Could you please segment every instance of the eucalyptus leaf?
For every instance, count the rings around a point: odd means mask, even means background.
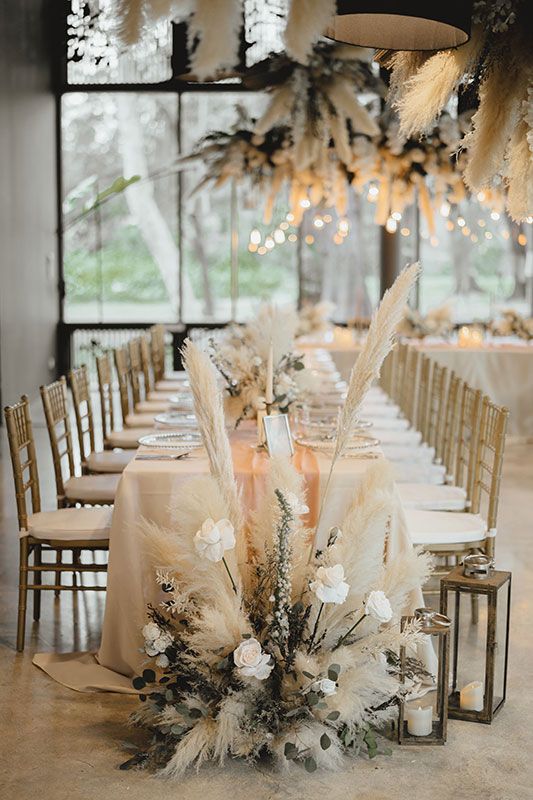
[[[311,757],[307,757],[304,762],[304,766],[307,772],[311,773],[317,770],[317,765],[315,759]]]
[[[340,713],[338,710],[334,710],[327,715],[326,719],[328,720],[335,721],[340,717]]]
[[[329,749],[331,745],[331,740],[329,736],[325,733],[323,733],[320,739],[320,744],[322,749],[325,750]]]

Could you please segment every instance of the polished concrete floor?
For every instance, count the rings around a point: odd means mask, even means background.
[[[109,694],[80,694],[58,685],[30,663],[34,652],[49,650],[66,651],[96,649],[103,613],[104,595],[61,596],[61,600],[45,595],[41,622],[33,623],[29,613],[26,650],[22,655],[15,652],[17,589],[17,530],[10,468],[4,431],[0,431],[0,531],[0,800],[123,800],[178,798],[182,800],[211,800],[228,797],[264,800],[276,798],[318,800],[326,795],[333,800],[444,800],[528,800],[533,797],[533,529],[533,445],[517,444],[508,445],[502,490],[498,545],[498,566],[513,571],[513,603],[508,702],[491,727],[450,721],[448,743],[443,747],[405,748],[393,747],[393,756],[348,761],[342,772],[308,774],[298,768],[287,775],[274,774],[264,767],[251,768],[238,762],[222,768],[206,767],[175,784],[168,784],[143,773],[118,771],[118,765],[127,758],[136,734],[127,728],[128,713],[137,705],[135,698]],[[40,427],[37,431],[44,498],[51,509],[53,502],[51,464],[46,447],[45,433]]]

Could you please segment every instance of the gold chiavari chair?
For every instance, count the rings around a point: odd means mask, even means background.
[[[66,380],[62,377],[48,386],[41,386],[40,390],[51,447],[53,460],[58,506],[65,507],[76,505],[104,505],[113,503],[120,475],[113,473],[76,476],[76,467],[68,408]]]
[[[120,347],[114,350],[115,369],[117,375],[119,395],[122,418],[124,428],[153,428],[154,422],[154,415],[157,411],[142,413],[136,412],[134,408],[133,402],[128,352],[127,347]]]
[[[434,450],[436,463],[442,463],[442,449],[440,445],[442,439],[444,426],[444,418],[446,407],[447,395],[448,369],[435,362],[433,364],[427,409],[425,430],[422,432],[424,440]]]
[[[435,554],[448,558],[474,551],[493,552],[497,518],[498,502],[508,410],[494,405],[486,398],[482,399],[481,393],[464,387],[457,461],[457,478],[471,484],[466,490],[472,500],[466,512],[404,510],[413,543],[422,545]]]
[[[405,358],[405,365],[403,370],[402,381],[400,388],[400,398],[399,405],[403,415],[413,426],[416,420],[417,402],[417,390],[420,359],[421,353],[415,348],[407,346]]]
[[[154,381],[152,371],[152,365],[150,347],[150,341],[146,335],[141,337],[139,342],[141,365],[144,378],[145,394],[147,400],[165,400],[174,394],[181,388],[189,387],[189,383],[184,372],[182,379],[160,382],[161,388],[157,390],[154,389]],[[163,388],[166,384],[167,388]]]
[[[129,339],[128,348],[130,377],[133,405],[136,413],[154,412],[155,413],[168,410],[168,398],[163,398],[163,400],[147,400],[147,388],[145,382],[145,376],[142,364],[140,342],[140,338]]]
[[[33,618],[39,621],[41,605],[41,591],[71,591],[90,590],[105,591],[105,586],[80,585],[62,586],[58,577],[65,572],[72,573],[74,577],[77,572],[106,572],[107,566],[94,564],[86,565],[81,563],[81,551],[107,551],[111,521],[111,508],[63,508],[52,511],[42,511],[38,471],[28,398],[24,395],[16,405],[5,407],[5,416],[14,480],[19,528],[19,591],[17,637],[17,649],[20,653],[24,649],[27,599],[28,591],[33,591]],[[56,572],[56,584],[43,584],[45,572]],[[64,550],[72,551],[73,557],[71,564],[60,563]],[[55,553],[57,561],[53,564],[43,562],[43,556],[48,552]],[[28,582],[31,574],[33,582]]]
[[[134,428],[127,428],[121,429],[115,427],[117,416],[114,401],[112,367],[110,357],[107,353],[96,358],[96,362],[98,381],[104,449],[111,450],[117,448],[127,450],[134,450],[138,448],[138,439],[143,435],[150,433],[153,426],[148,426],[144,429]]]
[[[463,511],[469,507],[470,502],[479,424],[479,404],[481,395],[462,383],[460,379],[452,373],[440,414],[444,417],[443,432],[436,452],[446,453],[444,466],[447,480],[447,485],[433,485],[427,481],[399,483],[398,489],[404,507],[428,511]]]
[[[82,471],[83,474],[116,473],[122,472],[133,456],[132,452],[107,450],[97,452],[95,445],[96,440],[89,379],[87,367],[83,365],[69,371],[69,382],[72,394],[76,423]]]
[[[423,442],[428,443],[428,417],[430,394],[432,363],[430,358],[426,355],[422,354],[420,358],[419,373],[419,379],[416,391],[417,396],[416,407],[416,428],[421,433]]]
[[[166,364],[165,329],[163,325],[153,325],[150,330],[152,364],[154,379],[154,389],[156,392],[169,390],[174,391],[182,386],[187,377],[185,371],[181,371],[166,373]]]

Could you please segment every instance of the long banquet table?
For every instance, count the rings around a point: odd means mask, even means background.
[[[155,581],[154,570],[145,553],[139,520],[145,519],[163,526],[173,525],[169,507],[170,499],[183,484],[194,477],[207,474],[209,469],[207,457],[203,448],[180,461],[153,461],[133,459],[123,472],[116,496],[110,542],[107,598],[101,645],[96,657],[90,654],[74,654],[68,655],[38,654],[33,661],[59,682],[80,691],[106,691],[131,692],[131,676],[138,672],[146,658],[140,651],[142,644],[141,628],[146,623],[146,608],[149,603],[158,604],[161,598]],[[255,423],[244,423],[231,437],[235,476],[242,490],[246,509],[253,509],[262,486],[268,466],[268,456],[254,447],[256,435]],[[370,464],[377,460],[357,457],[340,459],[328,492],[327,514],[321,520],[321,531],[340,523],[351,501],[354,490]],[[329,455],[297,447],[294,459],[295,466],[304,476],[310,513],[309,524],[315,521],[320,497],[323,492],[330,464]],[[398,495],[388,541],[387,558],[391,559],[412,546]],[[418,589],[411,593],[406,614],[423,605],[422,591]]]
[[[435,341],[427,340],[412,340],[412,344],[458,375],[476,389],[480,389],[498,405],[505,406],[510,410],[508,434],[519,437],[533,437],[533,345],[518,341],[505,341],[487,342],[475,347],[460,347],[453,342]],[[326,337],[302,340],[299,345],[303,350],[321,348],[328,352],[335,363],[343,379],[347,380],[351,369],[360,350],[361,344],[351,331],[345,330]]]

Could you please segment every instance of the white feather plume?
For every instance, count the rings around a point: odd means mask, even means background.
[[[315,42],[325,31],[334,16],[336,4],[334,0],[291,0],[285,33],[285,42],[287,51],[294,59],[302,64],[306,63],[312,51],[312,47]]]

